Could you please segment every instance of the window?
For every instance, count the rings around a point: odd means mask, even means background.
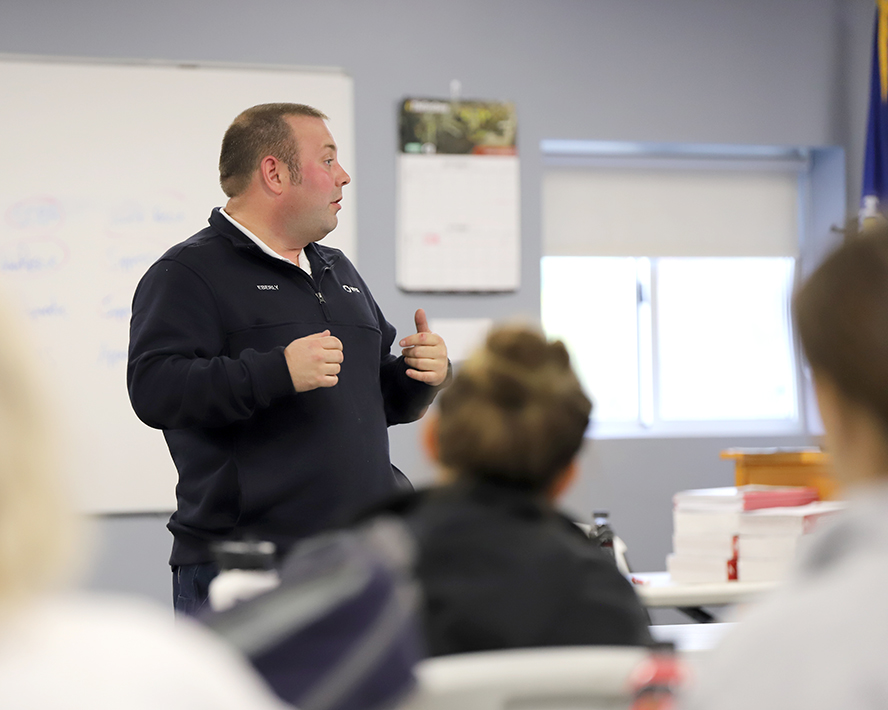
[[[756,161],[679,159],[608,163],[551,161],[544,178],[544,255],[541,262],[541,317],[547,334],[565,341],[586,389],[595,401],[593,437],[795,433],[801,430],[799,386],[789,306],[795,276],[800,226],[798,184],[805,157],[781,153]]]
[[[610,257],[545,257],[541,271],[542,321],[548,336],[561,338],[568,347],[585,390],[595,395],[595,418],[601,421],[630,423],[639,419],[638,309],[635,259]]]
[[[556,257],[542,259],[542,322],[548,335],[565,341],[584,386],[594,399],[594,435],[613,436],[795,431],[798,427],[797,380],[788,304],[794,277],[793,258],[728,258]]]
[[[656,380],[658,384],[659,414],[664,421],[750,421],[754,420],[795,421],[797,417],[794,356],[788,305],[793,281],[794,259],[781,257],[747,258],[675,258],[658,260],[656,294],[658,327]]]

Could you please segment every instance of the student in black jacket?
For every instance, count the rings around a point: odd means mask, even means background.
[[[502,327],[491,333],[484,347],[462,366],[452,385],[438,397],[439,412],[426,426],[426,447],[441,466],[443,485],[402,497],[387,508],[402,518],[417,540],[416,570],[425,595],[425,628],[430,654],[437,655],[505,648],[585,644],[642,645],[650,642],[647,616],[632,588],[610,559],[573,523],[552,505],[577,472],[576,457],[589,421],[591,406],[570,366],[568,353],[561,342],[548,343],[540,333],[523,327]]]

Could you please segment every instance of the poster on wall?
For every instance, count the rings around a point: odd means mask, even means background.
[[[402,102],[400,114],[400,147],[398,157],[397,250],[397,286],[406,291],[442,291],[495,292],[516,290],[520,279],[520,199],[519,166],[516,142],[517,122],[513,103],[482,101],[459,101],[409,97]]]

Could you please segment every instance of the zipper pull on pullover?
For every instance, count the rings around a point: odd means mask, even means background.
[[[324,315],[326,321],[331,322],[331,317],[327,305],[327,303],[323,295],[319,290],[314,293],[318,300]]]

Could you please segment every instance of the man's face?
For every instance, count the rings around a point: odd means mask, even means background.
[[[307,243],[320,240],[337,226],[343,186],[350,182],[350,177],[338,162],[336,144],[324,121],[317,118],[302,116],[294,116],[287,119],[296,137],[300,172],[298,184],[288,180],[285,186],[286,208],[285,218],[287,230],[294,239]]]

